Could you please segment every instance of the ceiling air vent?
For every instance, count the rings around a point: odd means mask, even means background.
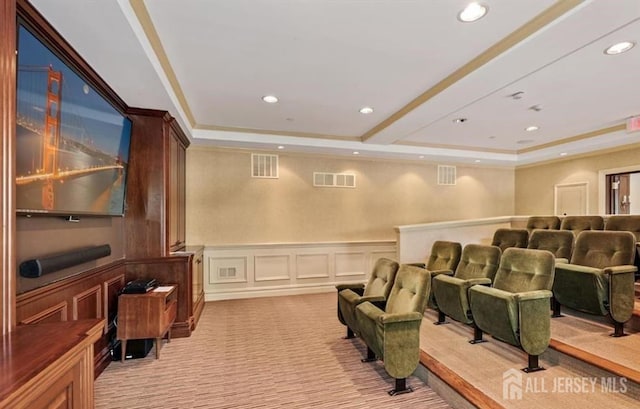
[[[278,155],[264,154],[252,154],[251,158],[252,164],[252,177],[257,178],[278,178]]]
[[[335,173],[313,172],[313,185],[316,187],[337,187],[356,188],[356,174],[340,173]]]
[[[438,165],[438,185],[456,185],[456,166]]]

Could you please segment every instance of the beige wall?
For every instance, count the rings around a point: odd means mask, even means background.
[[[456,186],[436,186],[437,163],[400,162],[317,156],[278,152],[280,179],[255,179],[250,177],[251,151],[190,147],[187,152],[187,242],[208,245],[258,243],[280,243],[395,239],[394,226],[428,222],[510,215],[514,213],[514,171],[509,169],[457,166],[458,179]],[[351,172],[356,174],[357,188],[314,188],[312,184],[312,172]]]
[[[602,170],[620,168],[637,165],[640,169],[640,146],[634,145],[625,149],[559,161],[519,168],[515,172],[515,215],[552,214],[554,210],[554,185],[559,184],[581,182],[589,182],[589,187],[588,197],[590,214],[599,214],[599,186],[598,173]]]

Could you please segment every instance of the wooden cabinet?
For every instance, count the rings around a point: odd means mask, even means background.
[[[185,245],[185,221],[186,149],[190,142],[173,117],[166,111],[131,108],[128,113],[133,122],[127,182],[127,192],[125,218],[126,243],[125,250],[127,258],[159,257],[168,256],[170,252],[182,249]]]
[[[176,286],[161,286],[152,291],[142,294],[120,294],[118,301],[118,320],[117,337],[122,343],[121,352],[121,361],[125,359],[127,340],[132,339],[144,339],[151,338],[155,339],[156,357],[158,359],[161,346],[161,339],[166,335],[170,335],[170,328],[176,317],[177,307]]]
[[[174,257],[182,257],[188,260],[189,271],[188,273],[191,278],[191,313],[193,318],[191,328],[192,331],[196,326],[204,307],[204,295],[203,260],[204,246],[187,246],[181,251],[172,253]]]
[[[203,258],[204,246],[187,246],[185,251],[193,250],[193,254],[191,266],[193,298],[193,308],[195,319],[194,327],[197,322],[204,306],[204,288],[203,265]]]
[[[87,320],[37,324],[18,326],[14,331],[3,337],[0,352],[0,408],[30,409],[55,408],[89,409],[94,407],[94,372],[93,345],[100,338],[105,324],[103,320]]]
[[[196,327],[204,306],[203,265],[203,246],[187,246],[181,251],[172,253],[169,257],[146,258],[125,261],[126,281],[137,279],[155,279],[162,284],[175,284],[177,288],[177,315],[171,329],[171,338],[188,337]]]

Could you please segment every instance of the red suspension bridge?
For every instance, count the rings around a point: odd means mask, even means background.
[[[24,149],[29,157],[27,165],[17,169],[16,186],[23,186],[38,182],[42,184],[42,209],[53,210],[55,206],[55,183],[62,183],[66,180],[115,169],[121,174],[124,167],[119,158],[100,151],[93,144],[80,115],[70,114],[65,121],[65,127],[73,130],[72,135],[63,135],[61,127],[63,84],[63,74],[48,67],[18,66],[21,80],[19,94],[17,124],[33,136],[37,135],[35,144],[32,140],[29,148]],[[88,157],[92,160],[70,160],[72,156]],[[68,158],[62,164],[61,156]],[[72,111],[80,108],[66,107]]]

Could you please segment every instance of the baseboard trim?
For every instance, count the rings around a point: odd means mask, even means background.
[[[322,284],[320,285],[298,286],[289,286],[245,289],[230,289],[225,291],[215,292],[205,292],[205,302],[213,301],[263,297],[287,296],[319,293],[334,292],[336,291],[335,284]]]

